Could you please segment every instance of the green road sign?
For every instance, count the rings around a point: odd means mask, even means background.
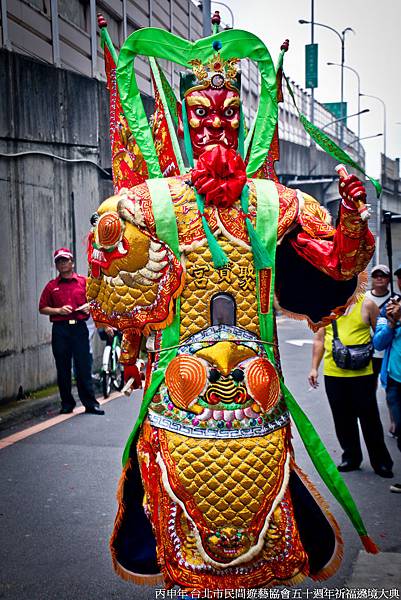
[[[318,44],[309,44],[305,46],[305,88],[318,88]]]
[[[342,102],[334,102],[330,103],[323,103],[323,105],[336,119],[340,119],[347,116],[347,104],[346,102],[340,103]],[[346,119],[344,119],[344,123],[346,126]]]

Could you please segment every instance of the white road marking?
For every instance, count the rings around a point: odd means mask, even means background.
[[[76,407],[72,413],[63,415],[58,415],[38,424],[1,439],[0,440],[0,450],[1,450],[20,441],[67,420],[76,416],[79,414],[84,413],[85,410],[83,406]],[[110,401],[121,397],[121,392],[113,392],[107,399],[97,398],[100,405],[106,404]]]
[[[306,338],[308,339],[296,339],[286,340],[285,339],[286,343],[296,346],[301,347],[303,347],[304,344],[313,344],[313,339],[312,339]]]

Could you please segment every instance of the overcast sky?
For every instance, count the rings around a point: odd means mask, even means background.
[[[329,25],[340,31],[350,26],[356,33],[346,33],[345,63],[359,72],[361,83],[361,92],[381,97],[387,106],[387,156],[394,158],[401,156],[401,0],[314,0],[315,10],[315,21]],[[287,75],[303,87],[305,86],[304,45],[310,43],[310,25],[300,25],[297,19],[311,20],[311,0],[224,0],[234,13],[235,27],[247,30],[259,36],[267,46],[275,63],[282,40],[290,38],[290,48],[285,58],[285,68]],[[321,27],[315,26],[315,41],[319,46],[319,85],[315,92],[315,98],[320,102],[340,102],[340,67],[326,66],[327,62],[341,63],[341,41],[334,33]],[[383,107],[376,99],[361,98],[361,109],[369,108],[371,112],[361,115],[361,137],[372,135],[383,131]],[[366,152],[368,174],[378,177],[380,169],[380,154],[383,150],[383,137],[363,141]],[[348,115],[357,112],[357,78],[350,70],[344,70],[344,98],[348,103]],[[231,24],[230,15],[225,7],[212,3],[212,10],[220,10],[222,18],[227,24]],[[357,132],[357,116],[349,120],[349,127]]]

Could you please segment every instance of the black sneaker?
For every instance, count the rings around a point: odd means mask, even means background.
[[[360,465],[352,463],[348,461],[343,461],[337,466],[337,470],[340,472],[349,472],[353,471],[358,470],[360,469]]]
[[[397,493],[401,493],[401,484],[397,483],[396,484],[392,484],[389,489],[390,489],[391,492]]]
[[[95,405],[95,406],[90,407],[86,407],[85,412],[85,413],[89,414],[98,415],[103,415],[106,413],[100,407]]]
[[[393,474],[392,469],[384,465],[380,465],[374,469],[374,472],[379,476],[383,478],[393,478]]]

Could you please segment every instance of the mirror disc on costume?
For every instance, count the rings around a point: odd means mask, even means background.
[[[205,387],[207,380],[207,372],[206,368],[201,361],[190,355],[182,354],[173,359],[168,366],[165,375],[165,380],[172,402],[178,407],[185,410],[199,395]]]
[[[279,397],[280,389],[279,379],[273,365],[267,359],[259,357],[249,362],[245,370],[245,379],[249,395],[261,406],[264,411],[270,410],[276,403]]]
[[[97,234],[99,245],[106,248],[114,246],[119,242],[121,235],[121,222],[119,217],[117,213],[107,213],[101,216],[97,224]]]

